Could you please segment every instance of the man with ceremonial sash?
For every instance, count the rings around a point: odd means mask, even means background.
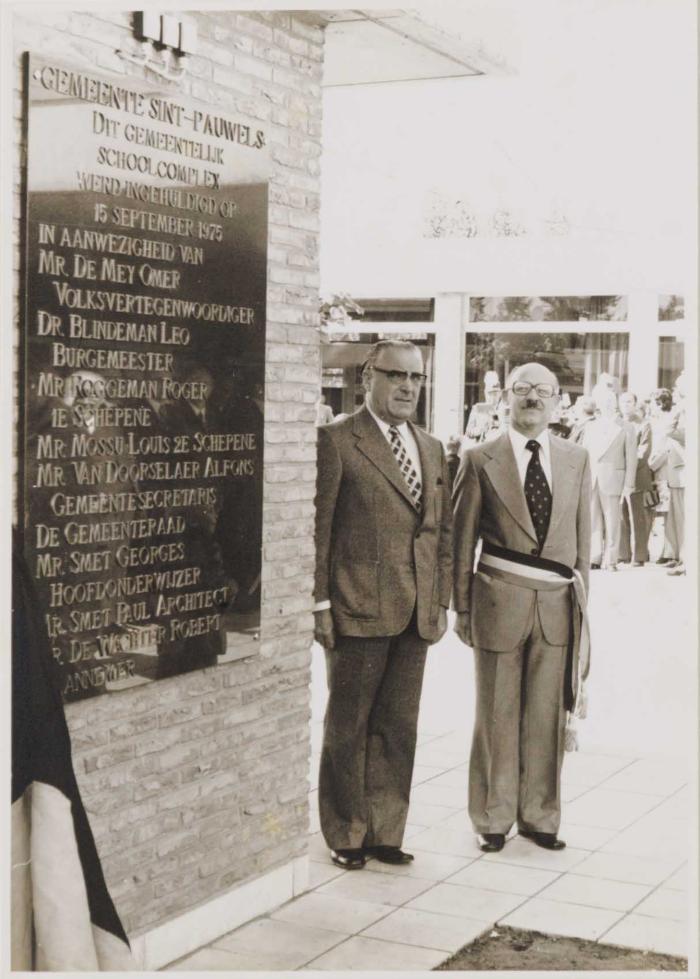
[[[587,451],[549,433],[546,427],[559,400],[558,378],[542,365],[531,362],[511,371],[504,393],[510,408],[510,429],[495,440],[467,450],[456,479],[454,494],[454,605],[457,615],[455,628],[461,640],[474,649],[477,692],[476,714],[469,773],[469,813],[483,851],[500,851],[513,824],[521,835],[548,849],[562,849],[566,844],[557,837],[560,821],[560,775],[566,739],[566,714],[582,714],[581,685],[588,672],[589,645],[585,608],[589,569],[591,476]],[[476,566],[477,545],[482,545]]]

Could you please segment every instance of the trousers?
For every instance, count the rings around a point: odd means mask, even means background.
[[[416,633],[415,616],[408,628],[400,635],[381,638],[337,637],[335,650],[325,650],[329,693],[325,717],[319,777],[319,811],[322,834],[330,849],[359,848],[363,846],[401,846],[406,821],[415,753],[419,704],[428,644]]]
[[[469,768],[469,815],[476,833],[507,833],[514,823],[526,830],[553,833],[558,831],[561,816],[560,777],[565,745],[565,725],[564,692],[568,647],[549,645],[542,631],[534,593],[527,629],[519,645],[512,652],[495,652],[480,648],[474,648],[476,679],[476,713]],[[569,602],[569,596],[564,592],[562,602]]]

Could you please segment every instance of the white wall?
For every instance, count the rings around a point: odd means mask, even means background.
[[[322,288],[364,296],[426,296],[453,291],[490,295],[624,293],[640,290],[687,293],[694,291],[696,147],[695,5],[689,0],[538,0],[510,7],[511,0],[496,0],[488,9],[469,1],[442,22],[488,45],[514,67],[513,75],[327,89],[325,93],[322,216]],[[477,237],[426,238],[426,218],[435,203],[444,212],[466,211],[475,217]],[[520,238],[494,234],[492,216],[504,209],[522,229]]]

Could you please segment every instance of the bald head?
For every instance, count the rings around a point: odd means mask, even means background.
[[[559,402],[559,388],[557,376],[545,366],[534,361],[517,367],[509,374],[506,385],[506,396],[510,409],[511,426],[517,431],[530,438],[536,438],[548,425]]]

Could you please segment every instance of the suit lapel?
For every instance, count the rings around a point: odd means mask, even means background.
[[[495,491],[511,515],[526,533],[536,542],[537,537],[527,504],[509,436],[506,432],[500,437],[484,446],[484,450],[490,458],[484,469]]]
[[[548,532],[548,536],[553,532],[567,509],[568,504],[572,498],[578,499],[578,491],[575,466],[571,460],[571,456],[565,444],[559,437],[550,435],[550,455],[552,474],[552,510]]]
[[[589,451],[595,460],[601,459],[621,432],[620,426],[614,425],[609,428],[606,426],[604,427],[594,421],[593,426],[597,426],[591,433],[591,446]]]
[[[353,432],[358,441],[357,447],[380,471],[406,500],[415,512],[415,507],[407,485],[397,465],[397,461],[387,440],[365,406],[354,415]],[[421,453],[421,462],[424,454]]]

